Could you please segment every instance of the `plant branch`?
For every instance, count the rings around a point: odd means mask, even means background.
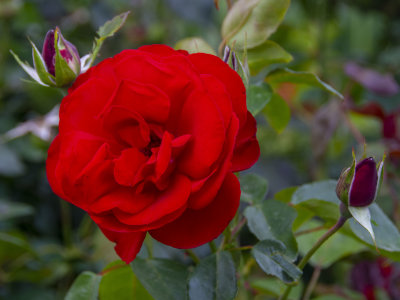
[[[335,225],[330,228],[313,246],[306,254],[301,260],[298,265],[298,268],[302,270],[316,251],[321,247],[321,245],[325,242],[344,225],[348,218],[348,217],[345,216],[341,216]],[[286,300],[292,288],[292,286],[287,286],[284,292],[280,298],[278,299],[282,300]]]

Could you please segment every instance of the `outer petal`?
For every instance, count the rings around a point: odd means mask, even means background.
[[[239,205],[240,197],[240,185],[235,175],[229,173],[226,177],[219,192],[211,204],[204,208],[199,210],[194,210],[188,209],[176,220],[158,229],[149,231],[153,238],[167,245],[177,248],[191,248],[199,246],[212,240],[220,235],[235,215]]]
[[[256,121],[249,111],[248,113],[246,122],[244,126],[240,128],[237,138],[234,154],[232,161],[232,167],[231,171],[234,172],[241,171],[250,168],[258,159],[260,154],[260,150],[258,142],[256,138],[256,132],[257,128],[256,125]]]
[[[182,110],[181,117],[178,122],[179,126],[179,130],[177,135],[192,134],[192,140],[180,158],[179,169],[193,178],[201,178],[208,175],[212,166],[218,158],[223,148],[226,131],[225,133],[224,121],[215,103],[204,92],[194,91],[186,102]]]
[[[100,227],[104,235],[112,242],[116,243],[115,250],[118,255],[122,260],[128,264],[135,259],[136,255],[140,250],[143,242],[147,232],[121,232],[111,231]]]
[[[239,119],[241,127],[245,123],[247,114],[246,97],[246,92],[245,87],[239,75],[218,57],[213,55],[203,53],[189,54],[189,58],[193,64],[194,64],[201,74],[208,74],[212,75],[220,80],[225,86],[227,91],[231,95],[233,109]]]

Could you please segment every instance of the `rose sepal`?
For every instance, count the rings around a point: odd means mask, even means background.
[[[55,28],[54,35],[54,45],[56,53],[55,66],[55,73],[56,85],[60,87],[66,86],[72,83],[79,74],[80,72],[80,60],[77,60],[76,55],[72,54],[72,63],[71,65],[62,57],[61,52],[62,50],[66,50],[72,53],[74,52],[70,50],[67,41],[63,37],[58,27]],[[75,71],[70,67],[74,66]]]

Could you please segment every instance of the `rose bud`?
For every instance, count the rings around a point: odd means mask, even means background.
[[[25,70],[32,79],[39,84],[45,86],[63,87],[68,86],[72,83],[81,72],[81,65],[79,54],[75,46],[66,40],[63,37],[58,27],[54,30],[50,30],[46,35],[44,42],[42,53],[40,53],[35,44],[31,41],[33,55],[34,69],[27,63],[22,61],[15,53],[11,51],[12,54],[21,67]]]
[[[56,29],[48,31],[45,38],[42,52],[42,56],[46,65],[48,72],[54,76],[56,76],[56,61],[57,47],[62,59],[66,62],[71,71],[78,75],[79,75],[80,71],[80,59],[79,54],[76,47],[62,36],[61,32],[57,26]],[[55,41],[55,36],[57,36],[57,44]]]
[[[379,186],[380,179],[383,167],[383,161],[377,166],[375,160],[371,157],[364,159],[357,163],[354,159],[352,166],[344,171],[343,172],[340,177],[337,184],[336,191],[338,198],[348,206],[357,207],[364,207],[370,205],[375,200]]]

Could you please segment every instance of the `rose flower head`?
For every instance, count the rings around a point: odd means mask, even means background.
[[[371,156],[358,162],[354,159],[352,166],[343,171],[339,179],[336,189],[337,196],[342,202],[348,206],[355,207],[366,207],[373,203],[378,193],[380,178],[383,171],[383,161],[377,165],[375,161]]]
[[[240,76],[219,58],[213,55],[201,53],[192,54],[163,45],[152,45],[133,50],[126,50],[111,58],[106,59],[79,76],[61,102],[59,133],[50,146],[47,162],[47,174],[50,185],[57,195],[86,211],[108,239],[116,243],[115,250],[122,260],[128,263],[136,257],[147,232],[155,239],[167,245],[178,248],[193,248],[213,240],[226,228],[238,209],[240,197],[240,185],[234,173],[251,167],[258,159],[260,150],[256,137],[256,122],[246,107],[246,91]]]

